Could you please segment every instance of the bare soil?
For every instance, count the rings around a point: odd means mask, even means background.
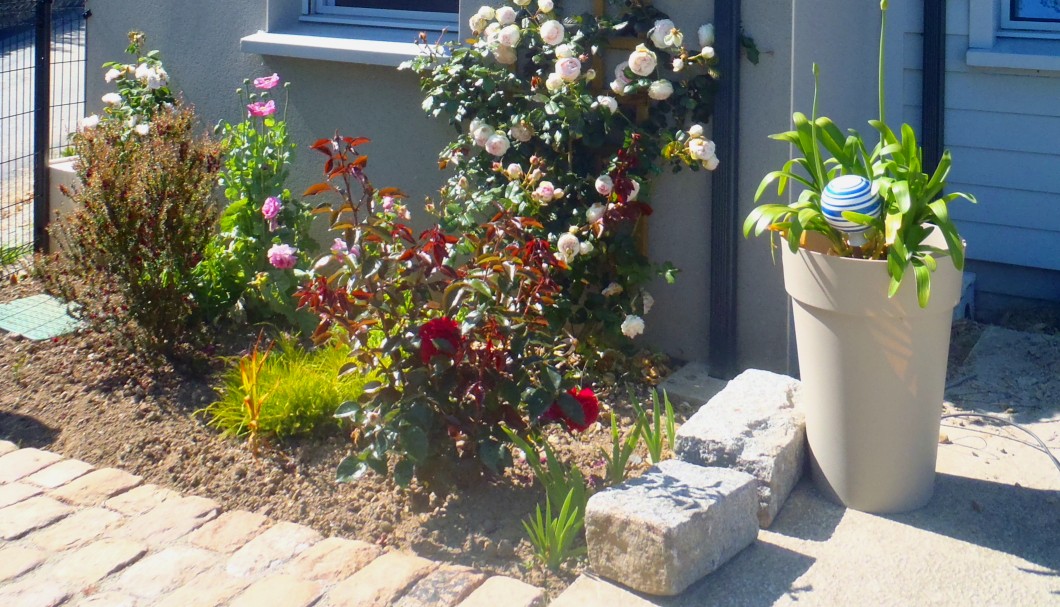
[[[50,450],[97,465],[118,467],[143,477],[145,481],[214,499],[226,509],[244,509],[307,525],[327,536],[341,536],[409,550],[423,556],[516,577],[556,593],[570,583],[585,566],[584,559],[556,575],[533,564],[531,548],[520,523],[544,497],[525,462],[500,477],[490,477],[472,462],[444,462],[428,487],[416,482],[404,490],[383,477],[371,476],[349,485],[335,482],[335,468],[352,446],[339,428],[271,446],[255,457],[242,441],[221,438],[196,412],[213,401],[223,363],[216,355],[202,369],[186,369],[125,350],[103,334],[84,331],[40,343],[0,333],[0,439]],[[582,434],[574,437],[558,429],[548,437],[559,453],[584,471],[596,487],[602,485],[603,459],[599,450],[610,446],[609,415]],[[215,345],[217,354],[233,354],[253,345],[258,329],[252,327]],[[38,284],[28,281],[0,286],[0,303],[40,292]],[[622,387],[619,398],[602,397],[605,409],[615,408],[627,429],[632,425],[632,411]],[[635,475],[647,468],[645,452],[635,456]],[[679,408],[678,421],[683,421],[691,411]]]

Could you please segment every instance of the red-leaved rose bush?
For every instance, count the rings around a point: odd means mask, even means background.
[[[322,319],[314,337],[324,340],[337,326],[352,344],[351,369],[375,369],[380,380],[367,388],[361,401],[342,404],[336,416],[352,420],[357,451],[338,467],[339,480],[353,480],[371,469],[385,475],[393,457],[395,481],[406,484],[434,456],[449,454],[476,458],[496,472],[511,464],[506,428],[525,436],[535,434],[544,423],[559,422],[571,431],[584,431],[598,418],[599,404],[591,389],[578,385],[579,372],[569,364],[577,342],[552,315],[558,294],[557,274],[569,270],[547,241],[535,236],[542,229],[538,221],[501,208],[475,231],[454,237],[436,226],[417,234],[404,221],[409,212],[400,202],[406,195],[395,189],[375,190],[364,172],[368,158],[357,150],[367,139],[338,136],[316,142],[312,148],[325,155],[325,181],[307,189],[305,196],[330,196],[315,211],[328,216],[332,230],[340,234],[328,255],[316,264],[317,277],[298,292],[300,306],[314,311]]]

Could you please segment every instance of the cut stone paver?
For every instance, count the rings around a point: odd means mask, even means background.
[[[531,607],[545,607],[545,591],[515,579],[503,576],[496,576],[488,579],[478,588],[469,595],[467,599],[459,603],[458,607]]]
[[[688,420],[677,432],[675,454],[677,458],[701,466],[730,468],[746,472],[758,479],[759,511],[760,526],[766,529],[770,526],[793,488],[803,474],[806,458],[805,422],[803,413],[795,406],[800,382],[790,377],[760,370],[748,370],[738,376]]]
[[[72,513],[74,509],[46,496],[35,496],[7,507],[0,510],[0,540],[10,541],[21,537],[30,532],[48,525]]]
[[[576,607],[595,606],[618,607],[652,607],[652,603],[625,589],[602,579],[589,575],[583,574],[577,578],[575,582],[550,603],[548,607]]]
[[[255,576],[282,565],[321,540],[322,536],[316,531],[304,526],[288,522],[280,522],[266,530],[234,553],[227,562],[226,569],[230,575],[243,578]]]
[[[400,552],[391,552],[381,556],[349,578],[331,589],[328,595],[326,604],[332,607],[372,607],[380,605],[390,605],[417,582],[437,567],[437,563],[420,557]]]
[[[731,469],[702,467],[676,460],[667,460],[650,469],[640,477],[593,495],[589,500],[586,511],[586,534],[590,563],[595,573],[645,593],[667,596],[678,595],[696,581],[713,571],[755,541],[759,530],[756,480],[751,475]]]
[[[64,585],[51,583],[29,576],[17,580],[13,583],[0,587],[0,605],[7,607],[55,607],[68,599],[74,593]]]
[[[72,481],[51,493],[53,497],[69,503],[90,506],[100,505],[109,498],[140,485],[142,478],[114,468],[105,468],[93,471]]]
[[[43,562],[48,556],[46,552],[22,546],[9,546],[0,549],[0,583],[7,581],[35,568]]]
[[[138,486],[105,501],[102,506],[129,516],[142,514],[171,499],[179,499],[182,495],[172,490],[162,488],[152,483]]]
[[[235,578],[227,574],[222,567],[216,567],[202,573],[191,582],[169,593],[152,607],[187,607],[193,605],[197,607],[216,607],[227,606],[230,598],[243,590],[250,584],[251,580]]]
[[[438,568],[415,584],[405,595],[398,600],[394,607],[454,607],[485,582],[488,576],[471,568],[449,565],[445,565]]]
[[[107,576],[139,560],[147,551],[147,547],[141,543],[129,540],[115,539],[103,539],[69,553],[57,562],[38,569],[36,573],[40,576],[40,583],[44,583],[48,580],[65,583],[73,592],[78,592],[100,581]]]
[[[186,535],[217,517],[220,507],[214,500],[198,497],[188,497],[175,500],[170,500],[145,513],[130,519],[123,525],[112,532],[115,537],[126,537],[143,541],[152,547],[164,546]]]
[[[382,550],[377,546],[364,542],[333,537],[325,539],[311,547],[299,555],[285,567],[285,571],[296,577],[328,583],[335,583],[350,577],[380,555]]]
[[[74,602],[69,607],[141,607],[141,602],[136,597],[118,592],[108,592],[95,593]]]
[[[32,543],[48,551],[57,552],[63,551],[81,546],[95,540],[108,529],[120,523],[123,517],[119,514],[102,508],[89,508],[78,511],[50,526],[34,533],[28,538]]]
[[[308,607],[316,602],[322,592],[321,584],[316,582],[303,580],[291,575],[277,574],[266,578],[252,585],[230,603],[230,607]]]
[[[55,463],[25,478],[25,481],[46,489],[55,489],[90,472],[94,467],[87,463],[79,460],[67,459]]]
[[[54,453],[33,448],[26,448],[13,451],[0,458],[0,484],[6,483],[21,479],[42,469],[62,459],[60,455]]]
[[[43,489],[18,481],[0,485],[0,509],[5,508],[9,506],[40,494]]]
[[[263,515],[240,510],[223,513],[217,518],[207,523],[190,535],[188,541],[193,545],[223,553],[230,553],[242,547],[262,531],[269,522],[268,518]]]
[[[114,589],[143,598],[150,599],[156,598],[172,590],[188,583],[201,573],[214,566],[221,558],[219,554],[199,548],[184,546],[173,546],[143,558],[124,571],[116,580]]]
[[[693,362],[685,365],[680,369],[665,379],[659,386],[659,392],[665,392],[674,405],[684,402],[697,407],[707,402],[725,387],[726,381],[710,376],[709,368],[706,364]]]
[[[0,440],[0,456],[2,456],[12,452],[18,450],[18,446],[12,442],[4,440]]]

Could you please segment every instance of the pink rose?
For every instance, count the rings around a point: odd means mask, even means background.
[[[275,268],[283,270],[292,269],[297,265],[297,249],[285,244],[278,244],[272,246],[267,253],[268,260]]]
[[[266,102],[258,102],[250,104],[247,106],[250,116],[259,117],[264,117],[272,115],[276,112],[276,106],[274,100],[269,100]]]
[[[278,74],[274,73],[273,75],[265,77],[258,78],[253,81],[253,83],[256,88],[265,90],[274,88],[279,84],[280,80]]]
[[[262,213],[265,219],[272,220],[278,216],[283,207],[282,203],[277,197],[268,197],[262,207]]]
[[[555,73],[566,82],[572,82],[578,79],[581,74],[582,65],[578,58],[573,57],[561,58],[556,62]]]

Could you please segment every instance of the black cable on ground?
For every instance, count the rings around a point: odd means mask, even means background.
[[[1027,428],[1021,425],[1001,417],[987,414],[971,413],[957,413],[953,414],[942,415],[942,419],[953,418],[979,418],[989,420],[996,423],[1012,426],[1024,432],[1032,437],[1041,446],[1040,450],[1048,456],[1060,472],[1060,461],[1052,452],[1048,445],[1036,434]]]

